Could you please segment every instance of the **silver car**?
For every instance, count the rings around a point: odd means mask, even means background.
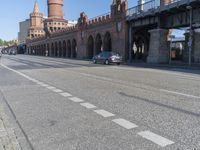
[[[117,63],[115,64],[120,65],[122,61],[122,55],[121,57],[118,53],[114,52],[106,51],[104,51],[99,54],[93,57],[93,63],[103,63],[107,65],[113,63]]]

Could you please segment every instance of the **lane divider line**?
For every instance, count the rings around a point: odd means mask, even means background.
[[[62,93],[63,91],[59,89],[53,89],[52,91],[56,93]]]
[[[66,97],[71,97],[72,95],[66,92],[62,92],[64,93],[60,93],[61,96]]]
[[[137,134],[150,141],[151,141],[156,144],[162,147],[165,147],[169,145],[174,144],[174,142],[163,137],[152,132],[148,131],[142,131],[144,132],[140,132]]]
[[[113,114],[105,110],[101,109],[102,110],[94,110],[94,112],[104,117],[104,118],[111,117],[115,116],[115,114]]]
[[[77,103],[83,102],[85,101],[77,97],[72,97],[68,99],[70,100]]]
[[[188,94],[178,92],[166,90],[164,89],[160,89],[161,92],[169,93],[179,95],[193,98],[200,99],[200,97],[198,96],[196,96]]]
[[[97,108],[96,106],[90,103],[81,103],[80,105],[88,109],[92,109]]]
[[[45,87],[50,90],[56,89],[56,88],[52,86],[47,86],[49,87]]]
[[[137,125],[127,120],[120,118],[118,119],[111,120],[113,121],[113,122],[129,130],[130,129],[132,129],[138,127]]]

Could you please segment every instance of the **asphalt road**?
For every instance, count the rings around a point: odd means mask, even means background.
[[[1,60],[0,73],[0,101],[10,119],[10,123],[14,128],[21,146],[25,150],[161,150],[200,150],[200,70],[192,71],[177,68],[169,69],[159,69],[109,65],[93,64],[87,61],[21,55],[13,56],[4,55]]]

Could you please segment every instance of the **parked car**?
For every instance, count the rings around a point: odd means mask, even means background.
[[[122,55],[121,57],[118,53],[114,52],[106,51],[104,51],[99,54],[93,57],[93,63],[103,63],[107,65],[113,63],[117,63],[115,64],[120,65],[122,61]]]

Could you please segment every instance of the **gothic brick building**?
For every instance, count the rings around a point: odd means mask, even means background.
[[[29,54],[34,55],[39,55],[57,57],[79,58],[82,59],[87,58],[91,58],[95,55],[104,50],[109,51],[114,51],[120,53],[125,60],[127,58],[128,48],[127,38],[128,32],[127,24],[125,18],[127,14],[128,4],[127,0],[113,0],[110,12],[104,16],[102,16],[89,20],[87,15],[83,11],[78,19],[77,23],[72,26],[64,19],[63,14],[63,0],[47,0],[48,8],[48,18],[42,21],[42,15],[39,11],[37,4],[35,4],[34,11],[30,16],[31,22],[31,26],[29,30],[29,37],[26,42]]]

